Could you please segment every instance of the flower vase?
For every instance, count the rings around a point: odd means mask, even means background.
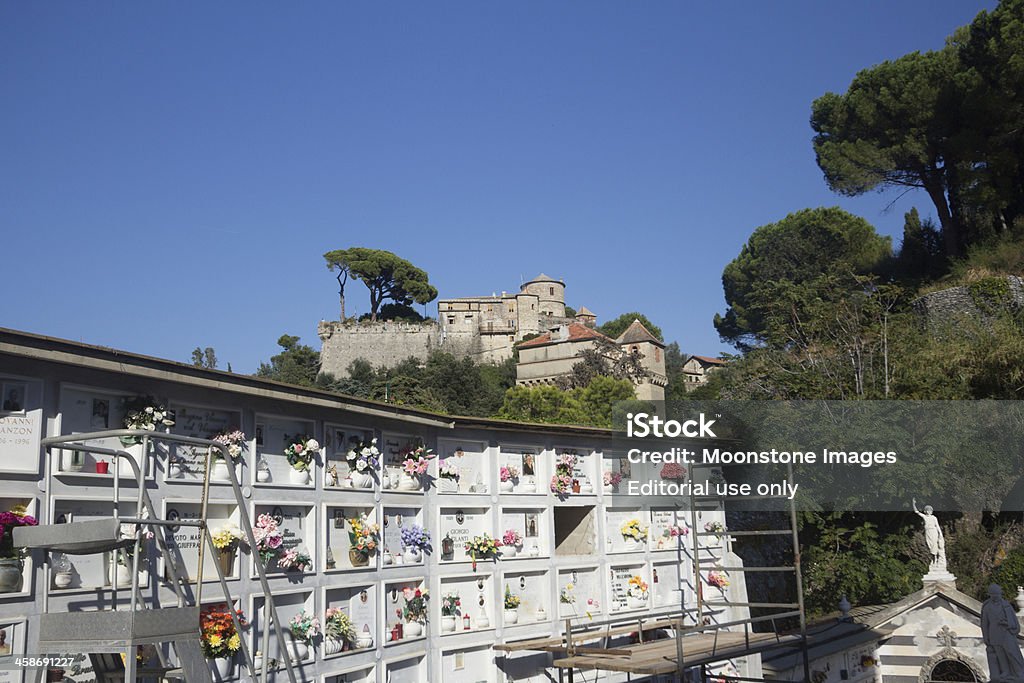
[[[514,491],[514,482],[511,480],[504,481],[499,481],[499,491],[505,493],[509,493]]]
[[[393,564],[393,557],[390,550],[384,548],[382,555],[382,565],[388,566]]]
[[[540,554],[540,550],[535,541],[530,546],[528,550],[528,555],[531,557],[538,557]]]
[[[370,473],[364,472],[353,472],[350,476],[353,488],[358,489],[371,489],[373,486],[373,477]]]
[[[536,611],[535,616],[537,621],[543,621],[547,620],[547,616],[546,611],[543,606],[539,606]]]
[[[482,605],[479,614],[476,620],[477,628],[480,629],[485,629],[490,627],[489,618]]]
[[[609,495],[614,493],[614,488],[612,485],[608,484],[607,485],[603,485],[602,490],[605,495]]]
[[[423,624],[418,621],[410,621],[405,624],[403,631],[404,638],[414,638],[423,635]]]
[[[517,556],[519,548],[514,545],[504,545],[502,548],[502,555],[509,558],[513,558]]]
[[[345,643],[341,640],[330,636],[325,636],[323,641],[324,655],[329,656],[342,652]]]
[[[265,468],[257,468],[256,475],[256,481],[260,483],[264,483],[271,480],[271,473],[269,469]]]
[[[349,556],[350,564],[354,567],[366,567],[369,563],[369,555],[354,548],[349,548]]]
[[[405,564],[412,564],[419,563],[422,559],[422,552],[420,548],[413,546],[404,548],[403,557]]]
[[[441,617],[441,631],[450,633],[456,631],[456,625],[457,621],[455,616],[445,615]]]
[[[211,668],[216,675],[214,680],[221,681],[227,681],[231,675],[233,667],[233,660],[228,657],[219,657],[211,660]]]
[[[504,623],[507,625],[513,625],[518,623],[518,611],[515,609],[504,609]]]
[[[365,630],[359,634],[356,639],[354,645],[356,649],[367,649],[373,646],[373,639],[368,630]]]
[[[459,489],[458,480],[446,477],[442,477],[436,480],[436,485],[439,493],[458,493]]]
[[[399,478],[397,490],[406,491],[418,491],[420,488],[420,482],[418,478],[412,475],[403,472]]]
[[[0,560],[0,593],[12,593],[20,591],[22,582],[22,564],[20,559],[16,558],[4,558]]]
[[[124,446],[124,449],[138,465],[142,475],[145,476],[146,472],[146,461],[144,444],[140,443],[132,443],[134,444]],[[128,471],[130,477],[134,479],[134,475],[129,464],[125,463],[121,471]]]
[[[310,478],[310,474],[308,470],[300,470],[293,467],[289,472],[289,483],[296,485],[308,485]]]
[[[307,643],[293,638],[289,644],[289,651],[293,662],[298,662],[303,661],[309,656],[309,647]]]
[[[234,567],[235,549],[232,547],[217,550],[217,560],[221,573],[226,577],[232,576],[234,572]]]
[[[647,605],[647,600],[644,598],[638,598],[631,596],[627,596],[627,607],[630,609],[644,609]]]
[[[131,572],[130,568],[115,561],[111,565],[109,576],[110,581],[112,586],[119,588],[126,588],[131,586]]]
[[[643,548],[643,542],[634,538],[630,537],[624,537],[624,550],[628,552],[640,552]]]
[[[219,482],[230,482],[229,466],[225,460],[219,458],[215,458],[212,467],[210,475],[210,481]]]
[[[57,588],[69,588],[73,580],[73,574],[70,572],[58,572],[54,574],[54,583]],[[1,589],[0,592],[4,592]]]

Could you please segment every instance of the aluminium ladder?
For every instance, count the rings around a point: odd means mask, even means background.
[[[205,550],[216,553],[208,526],[209,478],[215,448],[227,462],[232,462],[225,445],[213,441],[152,431],[120,429],[45,438],[41,441],[45,452],[45,490],[50,511],[52,469],[50,458],[53,448],[113,457],[113,517],[105,519],[14,528],[14,546],[44,552],[47,561],[43,565],[43,607],[39,622],[38,653],[89,653],[99,683],[137,680],[138,675],[203,683],[213,680],[200,646],[200,614],[203,586]],[[115,576],[111,582],[113,610],[50,612],[51,552],[79,555],[115,552],[125,559],[130,558],[131,582],[128,609],[118,609],[118,583]],[[148,461],[155,459],[157,450],[149,447],[154,440],[206,448],[205,470],[199,518],[195,520],[159,519],[145,486]],[[169,527],[196,526],[205,542],[200,541],[194,600],[186,599],[187,581],[181,578],[162,533],[153,534],[166,567],[166,581],[178,600],[175,606],[146,607],[141,596],[138,574],[143,535],[148,527],[160,529]],[[289,653],[263,563],[255,562],[263,596],[263,650],[268,650],[270,626],[274,627],[279,652]],[[138,670],[135,649],[143,644],[168,644],[177,656],[178,667],[167,666],[162,649],[158,648],[161,667]],[[233,466],[228,468],[229,478],[239,512],[240,525],[251,548],[257,547],[251,522]],[[140,463],[127,451],[86,445],[89,440],[118,437],[141,439],[143,456]],[[120,466],[123,460],[131,469],[137,489],[133,514],[122,515]],[[243,663],[253,680],[267,682],[269,657],[265,657],[258,676],[245,638],[240,638]],[[218,562],[213,563],[237,634],[243,633],[227,582]],[[282,659],[290,683],[298,683],[290,657],[285,654]],[[42,679],[46,668],[38,670],[37,681]]]

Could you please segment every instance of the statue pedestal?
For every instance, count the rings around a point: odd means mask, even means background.
[[[933,585],[956,590],[956,577],[943,566],[937,566],[934,564],[929,568],[929,572],[923,577],[923,581],[925,588]]]

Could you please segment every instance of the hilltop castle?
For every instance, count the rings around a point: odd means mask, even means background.
[[[433,350],[442,350],[458,357],[469,357],[480,363],[499,363],[512,357],[514,345],[528,336],[540,336],[531,349],[531,362],[542,360],[533,356],[558,354],[557,367],[542,365],[544,372],[529,371],[521,384],[550,383],[573,362],[571,357],[603,335],[595,331],[597,316],[583,306],[572,316],[566,316],[565,283],[542,273],[521,286],[520,292],[497,295],[443,299],[438,300],[438,319],[418,323],[395,321],[377,322],[321,321],[317,331],[322,342],[321,371],[343,377],[353,361],[362,357],[374,367],[390,367],[410,357],[425,360]],[[612,340],[624,349],[642,353],[655,378],[643,386],[644,398],[662,398],[665,372],[662,345],[640,326],[649,339],[637,340],[642,334],[631,326],[627,340]],[[588,339],[586,344],[577,344],[582,335]],[[574,342],[563,346],[561,340]]]

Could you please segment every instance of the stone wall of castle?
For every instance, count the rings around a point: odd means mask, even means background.
[[[945,325],[964,318],[983,320],[989,315],[983,308],[992,304],[1017,308],[1024,308],[1024,279],[1016,276],[1008,276],[1004,278],[990,278],[971,285],[956,286],[924,295],[913,302],[913,310],[921,315],[930,326]]]

